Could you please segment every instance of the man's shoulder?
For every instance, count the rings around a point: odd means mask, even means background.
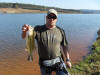
[[[36,25],[35,28],[41,28],[45,27],[45,25]]]
[[[45,25],[37,25],[34,27],[35,31],[39,31],[45,28]]]
[[[64,29],[58,26],[56,26],[57,28],[58,29],[62,32],[64,32]]]
[[[57,29],[59,29],[60,33],[61,31],[62,36],[66,36],[65,33],[64,29],[58,26],[57,25]]]

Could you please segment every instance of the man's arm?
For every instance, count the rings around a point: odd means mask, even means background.
[[[72,66],[70,60],[68,47],[68,43],[66,37],[65,32],[62,28],[61,32],[62,36],[62,40],[61,44],[63,51],[64,54],[66,59],[66,63],[70,69]]]
[[[70,60],[69,53],[67,49],[69,49],[67,47],[63,47],[63,52],[65,56],[66,60],[66,63],[70,69],[72,66]]]

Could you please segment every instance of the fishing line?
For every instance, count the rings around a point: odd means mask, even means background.
[[[61,20],[60,25],[63,30],[63,23],[62,18],[63,20],[62,15],[63,13],[61,7],[59,12],[60,14],[60,22]]]
[[[44,2],[43,1],[44,5],[43,3],[42,7],[43,11],[42,9],[43,12],[44,22],[45,25],[46,23],[46,7]],[[46,2],[46,1],[45,0],[45,2]]]

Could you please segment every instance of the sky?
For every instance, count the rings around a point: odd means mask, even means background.
[[[0,2],[4,2],[17,3],[21,3],[30,4],[41,5],[53,7],[57,7],[67,9],[88,9],[92,10],[90,9],[96,10],[100,10],[100,0],[0,0]]]

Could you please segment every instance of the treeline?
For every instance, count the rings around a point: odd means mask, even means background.
[[[57,10],[58,12],[69,13],[73,12],[77,13],[81,13],[80,12],[79,10],[67,9],[63,9],[54,7],[50,7],[37,5],[27,4],[13,3],[0,3],[0,8],[18,8],[27,9],[34,10],[47,11],[47,10],[52,8]]]

